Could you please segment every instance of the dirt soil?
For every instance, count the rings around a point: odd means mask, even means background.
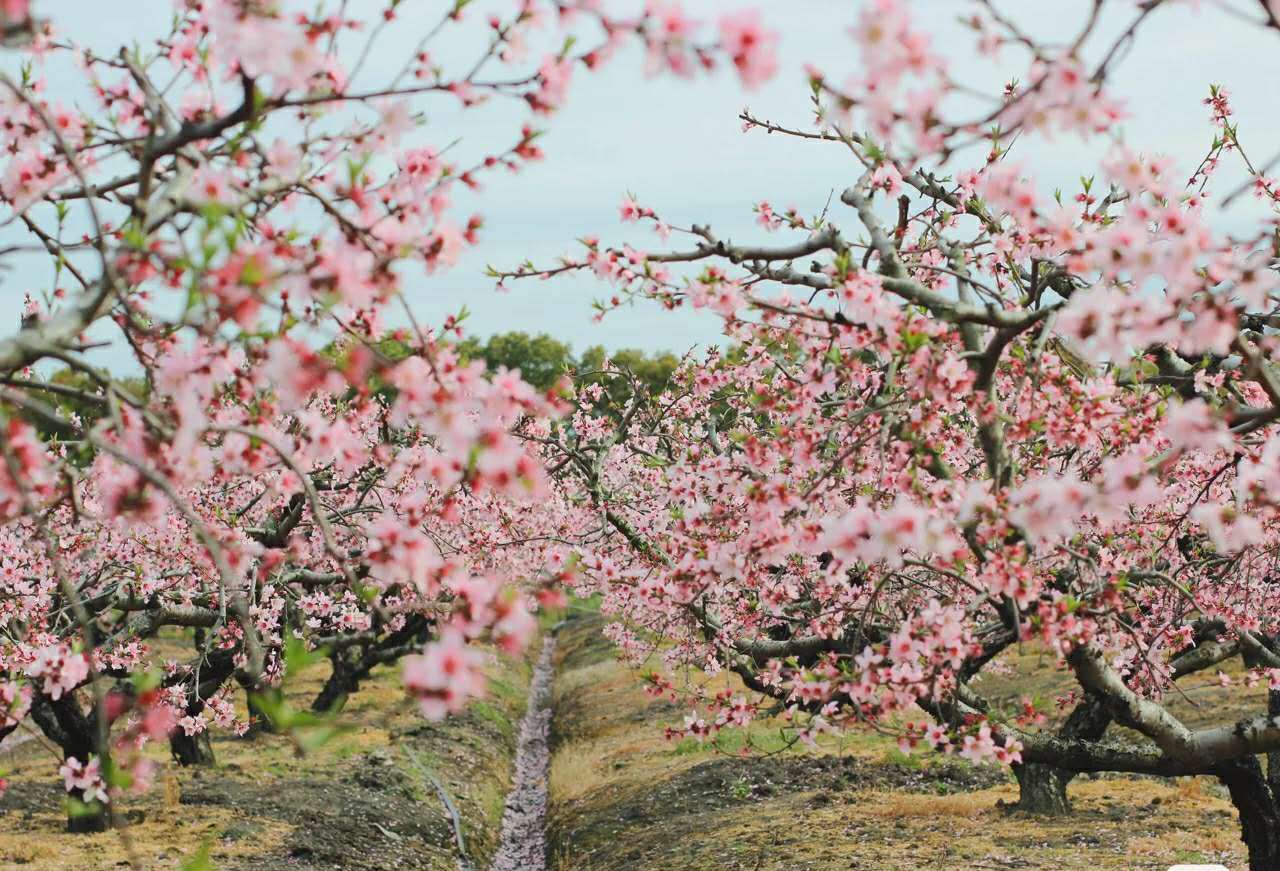
[[[403,693],[397,668],[382,669],[351,698],[340,720],[353,729],[302,757],[287,737],[266,734],[244,740],[223,735],[213,741],[217,764],[212,770],[179,769],[167,760],[167,747],[155,747],[155,759],[165,762],[156,786],[148,795],[122,803],[127,829],[91,836],[65,834],[56,759],[42,738],[0,757],[12,786],[0,803],[0,868],[40,871],[125,868],[131,855],[148,868],[179,868],[208,845],[210,865],[222,871],[436,869],[455,871],[458,865],[452,824],[431,777],[436,776],[460,811],[468,855],[478,868],[485,867],[494,850],[529,674],[527,664],[495,658],[490,668],[490,697],[443,724],[426,723]],[[309,704],[328,672],[323,663],[288,684],[286,695],[298,707]]]
[[[1172,864],[1218,862],[1237,870],[1245,865],[1234,810],[1214,780],[1120,777],[1080,778],[1071,786],[1075,814],[1050,821],[1010,811],[1018,791],[1006,771],[933,755],[905,757],[887,738],[858,733],[809,749],[787,749],[778,722],[765,720],[705,743],[664,740],[662,727],[681,722],[685,707],[645,695],[635,673],[615,661],[597,615],[579,610],[558,635],[551,735],[549,867],[561,871],[766,871],[977,869],[1165,869]],[[158,746],[153,756],[162,766],[155,790],[122,803],[125,830],[89,836],[65,834],[56,758],[42,738],[0,753],[0,768],[12,786],[0,802],[0,869],[113,869],[129,867],[237,870],[458,869],[452,825],[431,777],[437,777],[459,809],[472,868],[487,870],[494,854],[530,677],[529,664],[493,658],[490,696],[444,724],[426,724],[400,688],[398,669],[383,669],[351,698],[341,720],[352,729],[302,757],[286,736],[216,737],[217,766],[208,770],[176,768]],[[1257,709],[1263,690],[1223,686],[1207,674],[1175,701],[1179,715],[1196,724]],[[1067,687],[1045,669],[1042,652],[1020,650],[1008,656],[1007,674],[989,679],[983,691],[998,702],[1014,704],[1022,694],[1050,698]],[[328,673],[323,663],[288,683],[287,696],[298,707],[308,705]],[[731,678],[692,673],[683,677],[720,688]],[[207,847],[210,863],[191,863]]]
[[[857,734],[818,748],[783,751],[776,723],[755,723],[749,733],[724,733],[715,743],[665,742],[662,726],[681,722],[685,709],[644,695],[634,674],[613,661],[597,617],[579,617],[560,635],[552,773],[552,867],[561,871],[766,871],[977,869],[1166,869],[1174,863],[1218,862],[1239,870],[1246,862],[1233,808],[1216,782],[1209,779],[1170,780],[1133,777],[1079,778],[1070,788],[1076,811],[1069,817],[1049,821],[1009,810],[1018,789],[1005,770],[934,755],[904,757],[887,738]],[[1228,702],[1213,696],[1205,679],[1191,696],[1202,717]],[[1005,683],[1012,699],[1024,682],[1015,659]],[[1060,692],[1064,685],[1049,683],[1037,690]],[[729,678],[693,677],[722,686]],[[738,755],[749,744],[755,756]],[[1194,722],[1195,709],[1181,712]]]

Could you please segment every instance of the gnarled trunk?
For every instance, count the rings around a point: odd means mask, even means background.
[[[335,713],[342,710],[350,694],[358,690],[361,676],[358,672],[358,667],[349,662],[344,651],[338,650],[329,656],[333,671],[312,703],[311,709],[318,713]]]
[[[1067,791],[1068,784],[1077,776],[1075,772],[1040,762],[1013,766],[1020,789],[1017,809],[1036,814],[1049,815],[1064,815],[1070,813],[1071,807]],[[1078,738],[1094,742],[1102,737],[1111,721],[1111,717],[1100,698],[1088,693],[1077,705],[1062,726],[1059,735],[1064,738]]]
[[[207,729],[194,735],[187,735],[181,728],[177,728],[170,735],[170,748],[173,759],[181,766],[213,766],[217,761],[213,750],[209,733]]]
[[[1220,764],[1212,771],[1227,788],[1239,815],[1242,839],[1247,846],[1250,871],[1273,871],[1280,868],[1280,809],[1277,805],[1276,797],[1256,757],[1245,758]]]
[[[1069,814],[1071,809],[1066,787],[1077,774],[1054,766],[1038,763],[1028,763],[1013,766],[1013,772],[1019,784],[1019,799],[1015,808],[1030,813],[1053,816]]]
[[[197,679],[186,688],[185,715],[194,717],[201,714],[207,700],[217,693],[234,672],[234,650],[217,650],[209,655],[198,673]],[[197,734],[189,735],[179,727],[171,731],[169,739],[171,753],[174,760],[183,766],[199,765],[210,766],[216,762],[210,736],[207,729]]]
[[[244,733],[244,737],[251,738],[259,734],[274,734],[277,730],[269,715],[259,704],[257,695],[259,688],[250,681],[237,676],[237,681],[246,694],[246,706],[251,722],[249,729]]]
[[[76,810],[68,812],[67,825],[67,832],[72,833],[80,833],[87,834],[105,832],[109,826],[109,819],[105,805],[95,801],[87,801],[81,791],[72,791],[70,795],[77,803]]]
[[[418,648],[428,638],[433,623],[416,614],[398,631],[372,644],[363,644],[354,649],[337,649],[332,651],[329,657],[332,667],[331,675],[311,705],[313,711],[320,713],[341,711],[350,695],[358,690],[361,682],[369,678],[375,667],[394,662]]]
[[[86,764],[96,755],[97,725],[94,715],[86,715],[74,693],[67,694],[54,701],[38,693],[32,702],[31,717],[46,736],[61,748],[64,761],[74,758],[81,764]],[[69,794],[76,804],[68,809],[67,831],[73,833],[90,833],[106,831],[109,820],[106,807],[100,802],[88,800],[82,790],[73,790]]]

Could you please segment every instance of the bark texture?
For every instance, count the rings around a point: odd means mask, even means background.
[[[1246,757],[1242,759],[1219,764],[1213,772],[1227,788],[1239,815],[1242,837],[1248,851],[1250,871],[1277,871],[1280,867],[1280,810],[1277,806],[1276,796],[1256,757]]]
[[[95,715],[85,713],[75,693],[66,694],[55,700],[47,698],[41,693],[36,693],[30,715],[46,736],[60,747],[64,761],[73,758],[84,764],[96,755],[97,724]],[[105,831],[108,827],[108,816],[105,806],[97,802],[88,802],[82,791],[74,790],[70,795],[80,806],[67,814],[67,831],[73,833],[92,833]]]
[[[1031,813],[1045,815],[1065,815],[1070,813],[1071,806],[1067,790],[1069,784],[1078,775],[1075,771],[1043,763],[1027,763],[1013,767],[1021,791],[1016,808]],[[1088,694],[1076,705],[1059,732],[1061,738],[1094,741],[1101,739],[1112,719],[1101,699]]]

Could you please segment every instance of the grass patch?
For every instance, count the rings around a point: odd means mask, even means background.
[[[470,705],[470,710],[473,715],[491,724],[511,740],[515,738],[516,726],[506,713],[500,710],[494,705],[484,700],[477,700]]]
[[[927,765],[925,760],[920,754],[908,754],[903,752],[896,746],[891,746],[884,752],[884,759],[887,764],[910,770],[917,771],[924,769]]]

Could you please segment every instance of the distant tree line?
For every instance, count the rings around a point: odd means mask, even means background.
[[[570,345],[544,333],[533,335],[520,331],[494,334],[484,341],[471,336],[458,343],[457,347],[464,358],[469,360],[482,359],[491,370],[502,366],[519,370],[527,382],[544,390],[551,388],[562,375],[569,374],[588,382],[596,379],[607,358],[614,367],[629,371],[653,395],[661,393],[667,386],[681,359],[671,352],[648,353],[638,349],[625,349],[609,352],[600,345],[590,346],[579,356],[575,356]],[[601,377],[598,381],[611,389],[626,389],[626,385],[614,378],[608,379]]]
[[[651,353],[632,348],[610,352],[600,345],[589,346],[581,355],[575,355],[570,345],[546,333],[530,334],[520,330],[493,334],[485,340],[472,336],[455,343],[463,360],[483,360],[491,371],[501,367],[519,370],[525,381],[542,390],[551,389],[562,375],[569,375],[578,383],[600,383],[607,391],[610,406],[630,399],[631,385],[627,380],[603,375],[605,361],[609,360],[614,368],[628,372],[654,397],[666,389],[681,358],[668,351]],[[110,412],[111,400],[92,375],[66,368],[53,372],[46,378],[33,375],[19,382],[44,394],[46,401],[70,419],[91,426]],[[45,439],[66,438],[70,433],[60,431],[45,418],[16,409],[9,409],[15,415],[33,424]],[[150,386],[143,377],[117,379],[130,396],[145,401],[150,393]],[[408,349],[397,340],[386,340],[378,344],[379,353],[397,362],[408,355]],[[330,346],[320,353],[336,358],[342,356],[343,348]],[[86,450],[82,461],[90,458],[93,452]]]

